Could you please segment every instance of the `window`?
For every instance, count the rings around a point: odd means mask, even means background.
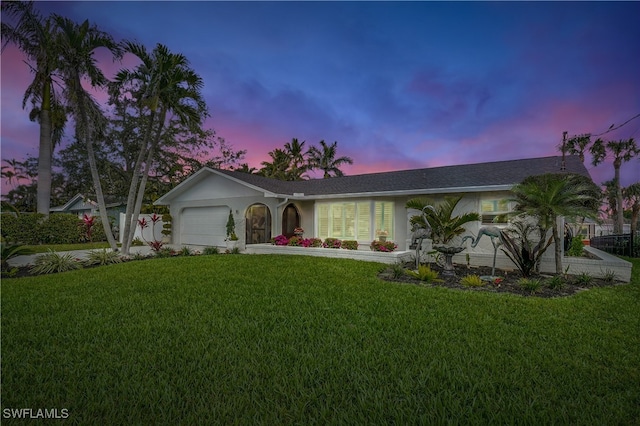
[[[501,216],[506,214],[510,212],[509,203],[508,199],[485,199],[481,201],[481,215],[483,224],[500,223],[506,223],[506,218]]]
[[[387,231],[389,240],[393,238],[394,202],[380,202],[366,201],[364,202],[342,202],[320,203],[316,205],[316,216],[318,237],[323,239],[328,237],[352,240],[369,241],[375,238],[376,231],[381,230]]]

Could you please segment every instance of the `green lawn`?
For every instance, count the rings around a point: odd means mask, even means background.
[[[66,408],[74,424],[437,424],[640,424],[640,261],[635,260],[632,284],[588,291],[568,298],[544,299],[389,283],[376,279],[380,264],[313,257],[266,255],[217,255],[149,260],[32,278],[2,280],[2,408]]]

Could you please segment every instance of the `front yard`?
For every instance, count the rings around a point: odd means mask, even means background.
[[[467,424],[636,424],[640,423],[640,260],[634,259],[632,284],[588,290],[569,297],[547,299],[402,284],[379,280],[380,264],[343,259],[276,255],[216,255],[146,260],[45,276],[2,280],[2,423],[11,424],[6,408],[67,409],[71,423],[184,424],[210,423],[317,424],[428,424],[449,422]]]

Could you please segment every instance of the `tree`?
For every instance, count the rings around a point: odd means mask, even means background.
[[[53,15],[58,30],[57,43],[60,50],[60,77],[64,84],[63,96],[75,120],[75,135],[78,141],[86,145],[88,159],[102,223],[109,243],[112,249],[116,250],[117,246],[111,230],[105,203],[93,145],[95,139],[99,139],[104,132],[106,120],[99,105],[85,89],[82,84],[83,80],[88,80],[92,87],[105,87],[107,79],[97,65],[93,55],[97,49],[103,47],[109,49],[117,58],[121,53],[120,48],[109,35],[97,29],[86,20],[82,24],[78,24],[65,17]]]
[[[466,229],[463,225],[469,222],[481,220],[478,212],[468,212],[454,217],[453,213],[463,196],[456,197],[445,197],[444,201],[433,206],[430,200],[425,198],[416,198],[409,200],[406,204],[406,209],[414,209],[422,212],[422,214],[413,216],[410,220],[411,224],[420,228],[426,229],[430,228],[432,239],[435,243],[445,245],[449,244],[455,237],[464,233]],[[424,223],[425,217],[428,223]]]
[[[564,147],[564,153],[562,154],[567,153],[573,155],[578,155],[583,164],[585,160],[585,154],[588,150],[588,148],[591,143],[591,134],[584,134],[571,137],[565,142],[561,148],[561,152]]]
[[[159,43],[150,54],[143,45],[127,42],[124,49],[140,58],[142,63],[133,70],[121,70],[116,77],[116,83],[122,85],[130,82],[132,89],[131,93],[141,110],[145,111],[146,123],[141,132],[139,148],[135,164],[132,169],[132,178],[128,195],[122,252],[128,254],[135,230],[135,221],[141,209],[150,170],[158,150],[162,148],[163,136],[173,116],[188,128],[194,129],[199,128],[208,114],[201,92],[203,85],[202,79],[190,68],[188,60],[184,55],[171,53],[167,47]]]
[[[337,145],[337,141],[330,145],[328,145],[322,140],[320,142],[321,150],[316,147],[311,147],[308,152],[309,163],[310,169],[321,169],[324,173],[323,178],[330,178],[332,175],[337,177],[344,176],[344,174],[340,169],[341,166],[345,164],[353,164],[353,160],[350,157],[344,156],[336,158]]]
[[[630,224],[631,239],[635,238],[637,230],[638,219],[640,215],[640,182],[637,182],[623,189],[623,195],[631,212],[631,226]]]
[[[593,165],[596,166],[605,160],[608,153],[613,155],[614,177],[614,181],[617,205],[616,212],[614,219],[614,233],[620,234],[623,230],[624,221],[623,214],[623,199],[622,188],[620,182],[620,169],[623,162],[627,162],[640,154],[640,150],[633,138],[627,140],[611,141],[605,142],[599,139],[594,142],[590,149],[593,159]]]
[[[522,213],[537,219],[537,224],[541,232],[541,239],[546,239],[549,230],[551,230],[555,248],[555,255],[556,273],[562,274],[562,257],[561,240],[557,222],[560,217],[574,218],[579,217],[585,217],[596,218],[600,203],[599,188],[588,178],[581,175],[560,173],[556,174],[549,173],[544,175],[530,176],[512,188],[516,204],[515,211]]]
[[[285,151],[289,157],[288,175],[287,180],[304,180],[304,174],[309,170],[309,166],[307,158],[308,152],[304,152],[305,141],[299,142],[297,138],[293,138],[291,142],[285,144]]]
[[[17,1],[6,1],[1,4],[2,12],[8,16],[18,19],[14,26],[2,21],[1,30],[3,40],[2,51],[10,43],[15,44],[27,57],[34,78],[25,92],[22,106],[25,107],[27,101],[31,100],[33,107],[29,118],[38,122],[40,128],[38,166],[37,195],[37,212],[48,216],[50,208],[51,188],[51,161],[54,145],[54,130],[56,130],[58,141],[61,134],[61,127],[64,127],[64,115],[57,114],[56,127],[52,128],[51,111],[57,103],[56,94],[53,85],[53,76],[58,67],[58,58],[60,47],[56,39],[56,31],[55,26],[51,18],[44,19],[35,9],[32,1],[27,2]]]
[[[278,148],[268,153],[272,160],[271,162],[265,161],[261,162],[262,167],[258,173],[259,175],[280,180],[289,180],[288,170],[290,162],[290,158],[286,151]]]

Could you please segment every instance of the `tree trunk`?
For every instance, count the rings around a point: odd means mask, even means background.
[[[142,166],[142,162],[144,159],[144,155],[147,148],[152,130],[153,122],[156,114],[153,111],[150,115],[148,128],[146,133],[135,164],[132,170],[132,179],[130,185],[127,201],[124,226],[122,233],[122,253],[125,255],[129,255],[131,245],[135,231],[135,224],[134,217],[136,220],[138,215],[134,216],[136,196],[138,186],[139,172]]]
[[[563,270],[562,253],[562,245],[561,247],[562,242],[559,234],[557,221],[553,227],[553,238],[555,246],[554,250],[555,254],[555,258],[556,274],[562,274]]]
[[[51,184],[52,180],[51,171],[51,161],[53,148],[52,145],[52,138],[50,108],[50,85],[45,83],[43,91],[43,97],[39,119],[40,125],[38,164],[37,197],[37,212],[43,214],[47,217],[49,216],[51,197]]]
[[[614,219],[614,234],[622,234],[624,227],[623,204],[623,198],[622,189],[620,181],[620,173],[621,161],[617,159],[614,162],[615,177],[614,178],[616,194],[616,201],[617,209],[616,216]]]

